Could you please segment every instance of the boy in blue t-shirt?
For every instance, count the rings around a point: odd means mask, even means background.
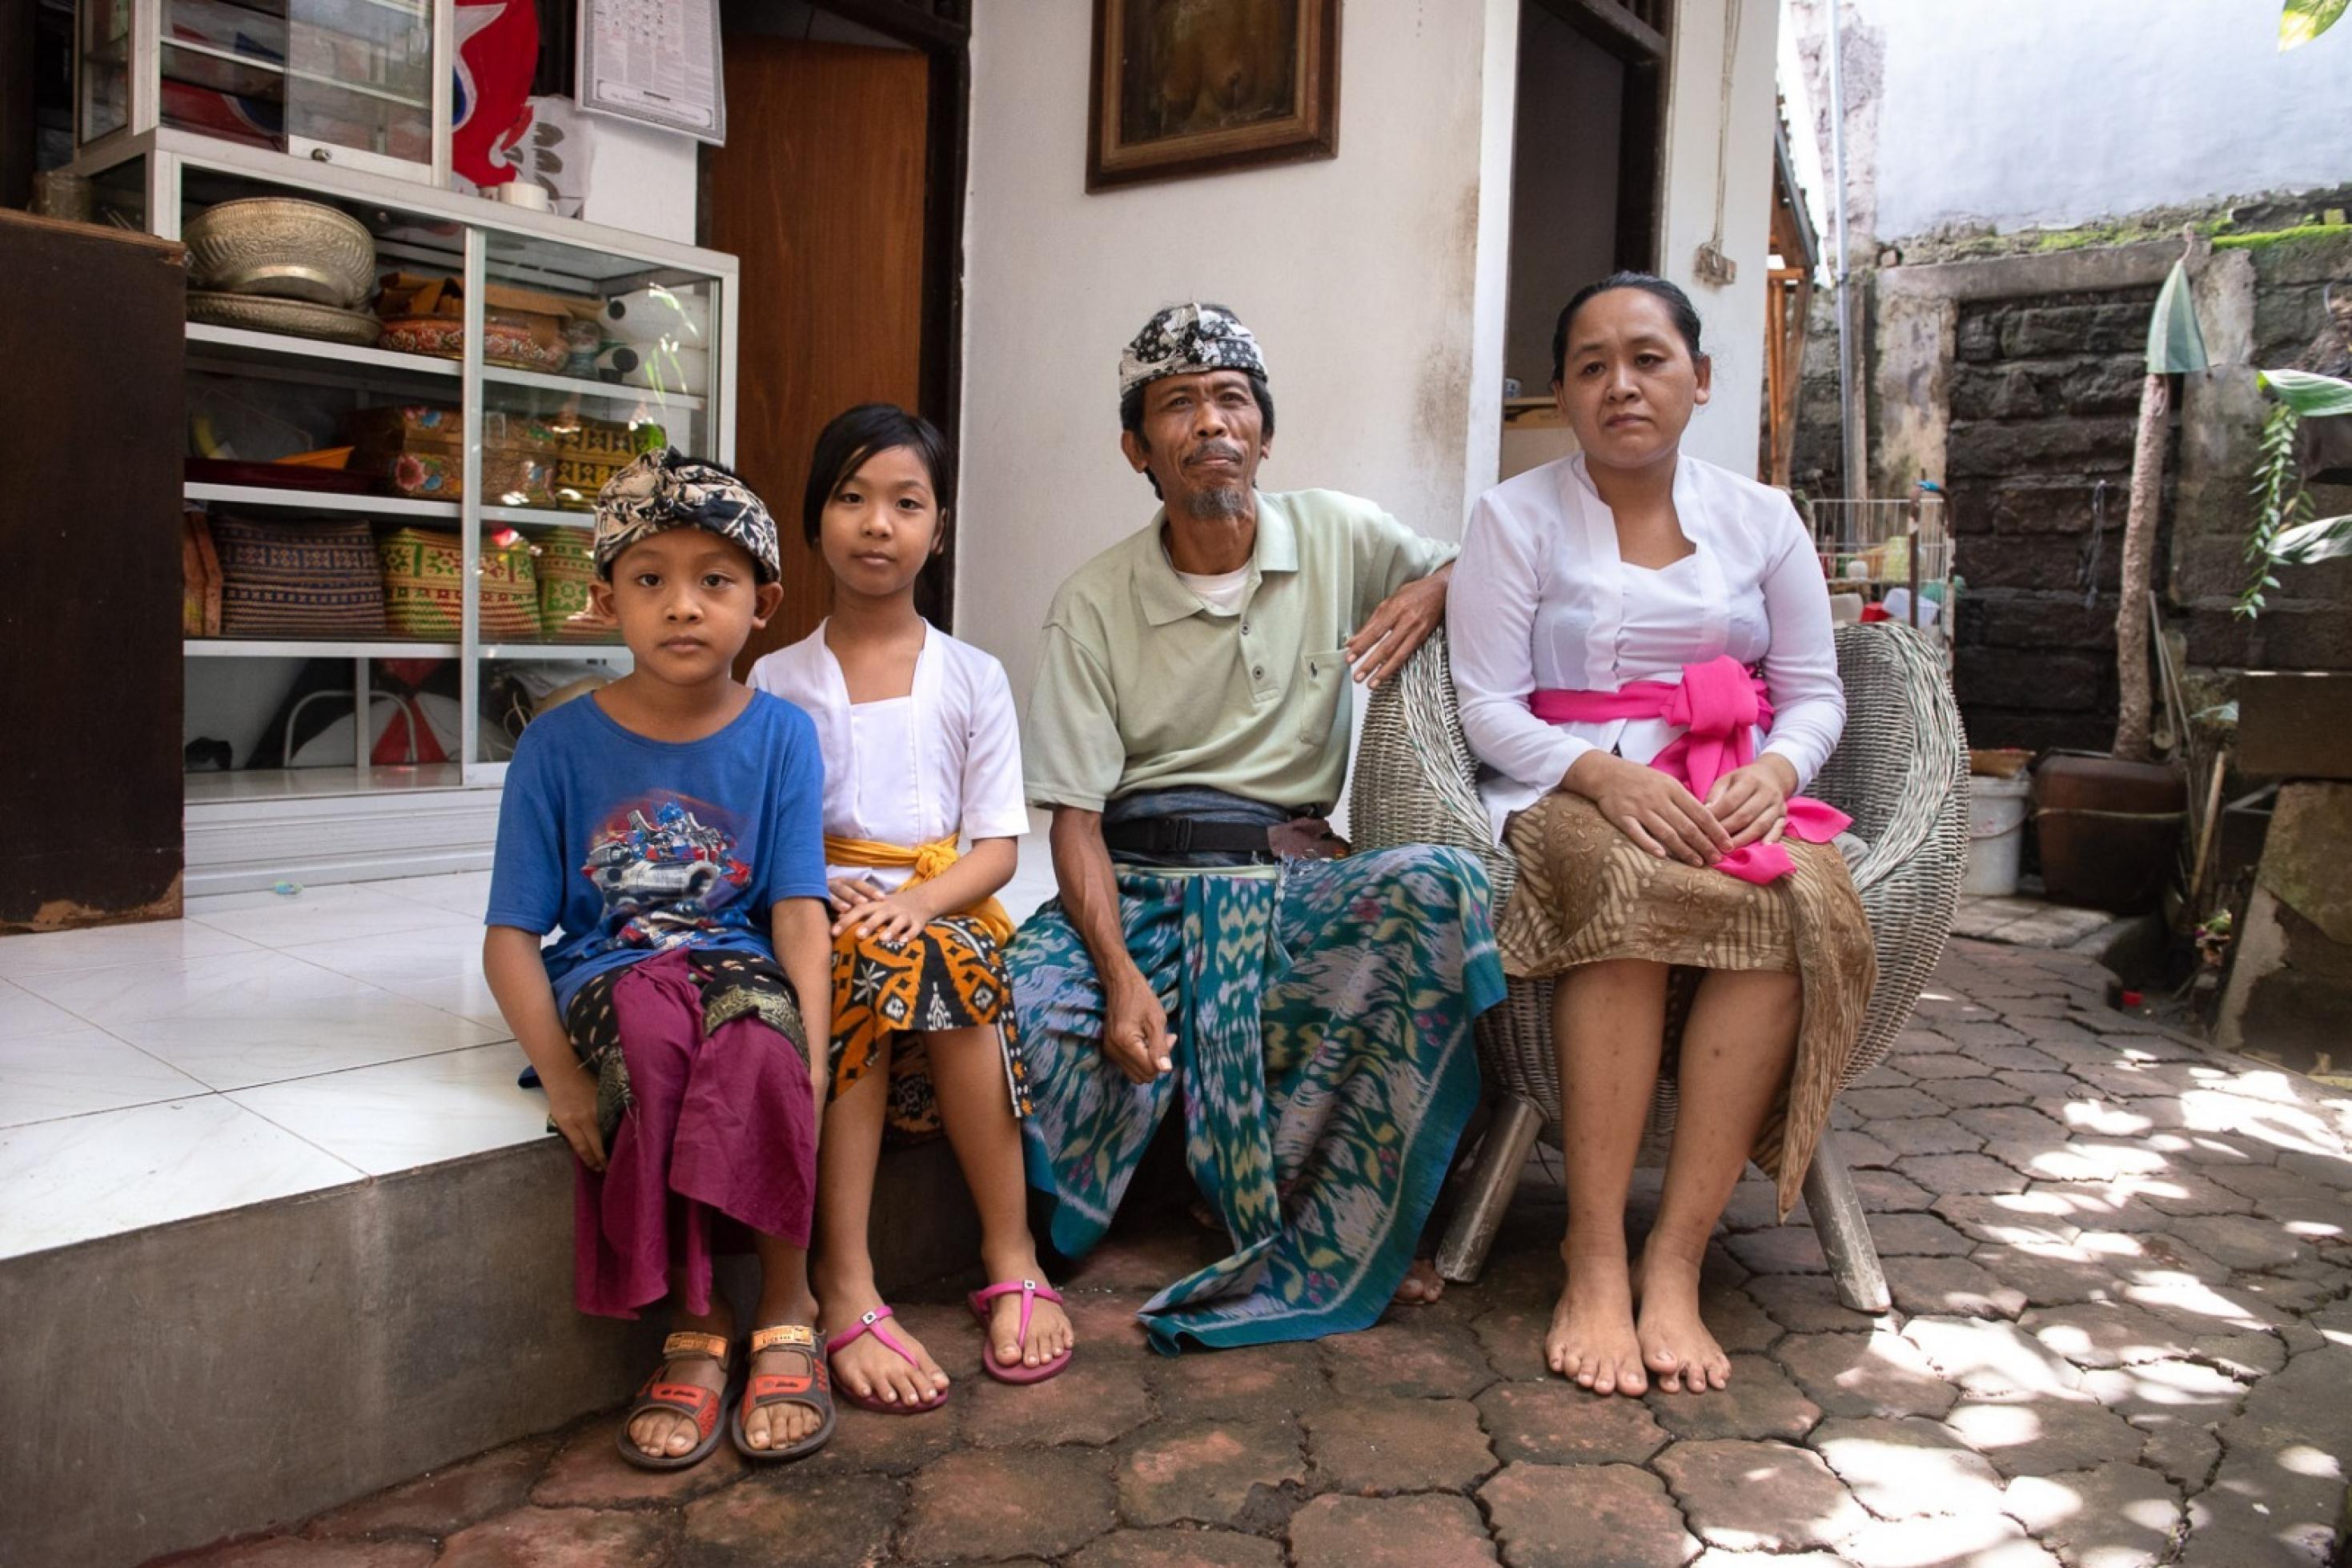
[[[596,609],[617,621],[635,662],[630,674],[537,718],[519,740],[503,794],[484,949],[485,972],[500,1009],[546,1087],[551,1122],[577,1155],[575,1295],[582,1311],[626,1317],[667,1295],[675,1329],[616,1438],[623,1458],[650,1469],[684,1469],[709,1454],[725,1427],[747,1458],[803,1458],[830,1437],[835,1414],[806,1270],[825,1057],[806,1043],[829,1040],[831,936],[822,834],[822,758],[813,724],[797,707],[734,682],[732,662],[782,601],[777,530],[763,504],[726,470],[666,451],[640,456],[599,493],[595,528]],[[739,1374],[729,1311],[710,1291],[713,1218],[747,1228],[762,1271],[757,1320]]]

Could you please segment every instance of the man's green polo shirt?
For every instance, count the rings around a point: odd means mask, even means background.
[[[1256,493],[1257,534],[1239,608],[1230,614],[1211,609],[1178,578],[1161,542],[1164,509],[1146,528],[1083,565],[1059,589],[1047,616],[1027,718],[1024,747],[1028,798],[1035,805],[1099,810],[1107,801],[1145,788],[1202,785],[1277,807],[1328,811],[1345,781],[1355,689],[1343,645],[1385,598],[1452,559],[1456,547],[1419,536],[1368,501],[1336,492]]]

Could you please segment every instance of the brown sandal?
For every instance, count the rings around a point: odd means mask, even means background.
[[[803,1357],[804,1371],[751,1375],[730,1417],[730,1434],[736,1448],[746,1459],[765,1462],[798,1459],[814,1452],[830,1440],[835,1427],[836,1411],[830,1387],[829,1368],[813,1329],[802,1324],[779,1324],[759,1330],[751,1336],[746,1364],[764,1352],[780,1349],[795,1352]],[[782,1404],[801,1404],[820,1414],[821,1424],[817,1430],[788,1447],[760,1448],[748,1443],[746,1419],[754,1410]]]
[[[714,1450],[719,1439],[719,1415],[728,1395],[688,1383],[662,1380],[673,1362],[704,1359],[716,1361],[725,1372],[731,1347],[726,1337],[684,1331],[669,1334],[662,1344],[662,1364],[648,1378],[622,1420],[615,1438],[622,1457],[635,1466],[656,1470],[679,1470],[698,1464]],[[631,1437],[628,1428],[637,1416],[652,1411],[663,1411],[687,1416],[696,1423],[698,1444],[683,1456],[649,1454]]]

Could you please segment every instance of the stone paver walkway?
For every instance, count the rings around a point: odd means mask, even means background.
[[[2096,937],[2117,923],[2116,917],[2103,911],[2070,907],[2023,896],[1963,896],[1954,920],[1954,935],[2020,946],[2062,948]]]
[[[1539,1343],[1559,1276],[1559,1192],[1537,1162],[1483,1281],[1359,1334],[1324,1343],[1164,1360],[1146,1352],[1129,1315],[1152,1289],[1208,1256],[1209,1240],[1177,1221],[1118,1235],[1071,1284],[1085,1348],[1070,1374],[1032,1391],[1000,1387],[977,1375],[977,1341],[949,1291],[904,1311],[959,1380],[947,1411],[899,1419],[848,1410],[827,1453],[785,1471],[751,1474],[727,1452],[682,1478],[641,1474],[617,1461],[608,1419],[516,1444],[269,1537],[195,1555],[205,1568],[557,1568],[575,1564],[897,1564],[980,1560],[1087,1568],[1685,1564],[1775,1567],[2179,1563],[2224,1568],[2336,1561],[2352,1437],[2352,1101],[2305,1079],[2186,1045],[2105,1006],[2105,973],[2074,955],[1958,943],[1892,1059],[1843,1097],[1838,1118],[1898,1303],[1878,1320],[1840,1307],[1808,1227],[1771,1225],[1766,1185],[1743,1184],[1713,1260],[1708,1315],[1738,1364],[1727,1393],[1601,1401],[1544,1374]]]

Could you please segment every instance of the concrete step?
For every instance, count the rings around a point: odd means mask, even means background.
[[[648,1371],[663,1328],[656,1315],[635,1324],[586,1318],[572,1308],[572,1164],[559,1140],[542,1139],[404,1172],[0,1260],[0,1314],[13,1343],[0,1364],[0,1405],[23,1428],[0,1452],[0,1563],[108,1568],[290,1521],[424,1471],[625,1400]],[[885,1155],[871,1229],[885,1291],[971,1265],[978,1228],[948,1145],[940,1139]]]

